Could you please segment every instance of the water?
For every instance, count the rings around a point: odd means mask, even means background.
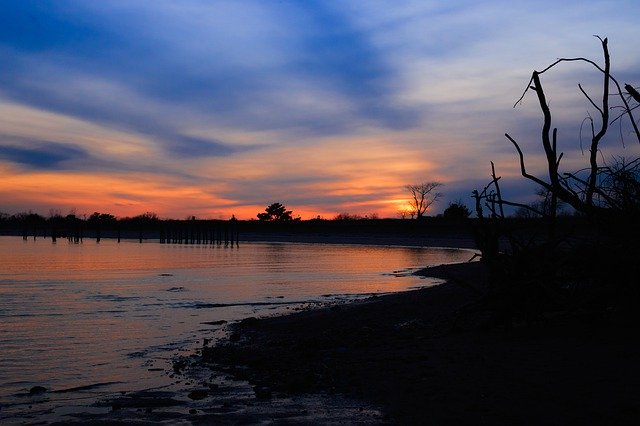
[[[131,390],[161,387],[170,381],[167,374],[172,357],[202,345],[201,339],[219,336],[222,321],[230,322],[247,317],[286,312],[307,303],[335,302],[377,293],[401,291],[434,283],[411,275],[411,271],[427,265],[467,261],[472,255],[466,250],[309,244],[245,243],[239,248],[170,245],[104,240],[98,244],[94,240],[75,245],[62,240],[53,245],[50,240],[25,241],[15,237],[0,237],[0,406],[9,406],[35,385],[58,391],[84,386]]]

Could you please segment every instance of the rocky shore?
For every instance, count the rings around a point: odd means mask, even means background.
[[[429,268],[423,274],[446,279],[446,284],[410,292],[376,297],[361,302],[266,319],[249,319],[235,325],[228,342],[204,350],[201,362],[211,368],[250,382],[258,400],[274,401],[293,395],[312,394],[345,395],[379,408],[382,417],[370,419],[371,423],[410,424],[624,424],[640,419],[640,365],[640,345],[634,337],[636,329],[616,320],[562,316],[506,329],[497,325],[493,315],[484,302],[486,291],[486,273],[480,262]]]
[[[170,388],[105,395],[99,401],[68,414],[61,413],[53,421],[62,424],[146,424],[169,423],[202,424],[376,424],[420,425],[513,424],[635,424],[640,417],[640,346],[637,327],[613,316],[559,315],[504,328],[487,302],[487,273],[480,262],[430,267],[418,273],[445,280],[445,284],[401,293],[374,296],[355,302],[319,308],[313,307],[289,315],[257,319],[252,317],[229,326],[228,338],[214,345],[205,339],[200,353],[174,360],[172,375],[176,384]],[[460,242],[443,240],[442,246],[454,246]],[[47,398],[48,393],[40,393],[27,398]]]

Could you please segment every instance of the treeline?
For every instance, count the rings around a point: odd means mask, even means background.
[[[54,214],[47,217],[31,212],[12,215],[0,213],[0,234],[20,236],[30,238],[65,238],[77,241],[87,238],[96,239],[106,238],[123,239],[154,239],[169,243],[185,243],[237,241],[239,233],[256,235],[291,234],[325,234],[329,235],[352,234],[360,235],[373,234],[393,236],[440,237],[463,235],[471,238],[477,236],[478,218],[468,218],[464,215],[442,215],[435,217],[425,216],[418,220],[400,219],[381,219],[375,216],[362,216],[343,213],[331,219],[316,218],[307,220],[281,221],[237,220],[233,217],[228,220],[216,219],[161,219],[154,213],[148,212],[137,216],[119,218],[111,214],[97,212],[90,215],[69,214],[65,216]],[[533,236],[544,230],[544,219],[532,217],[511,217],[504,221],[503,227]],[[576,231],[586,230],[585,219],[578,216],[559,217],[559,227]]]
[[[238,232],[235,219],[229,220],[198,220],[194,217],[187,220],[161,219],[154,213],[148,212],[137,216],[119,218],[111,214],[96,212],[88,216],[84,215],[80,216],[72,213],[65,216],[58,214],[52,214],[46,217],[33,212],[10,215],[0,212],[0,232],[4,235],[16,235],[25,238],[51,238],[54,242],[58,239],[68,239],[73,242],[80,242],[84,239],[89,238],[99,241],[103,238],[126,239],[158,239],[162,242],[168,242],[193,243],[205,241],[210,242],[237,242],[237,236]]]

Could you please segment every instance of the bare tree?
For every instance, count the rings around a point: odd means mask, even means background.
[[[410,193],[412,198],[409,201],[409,207],[411,216],[420,219],[426,212],[432,204],[442,197],[442,193],[435,191],[444,184],[435,181],[433,182],[426,182],[418,184],[406,185],[405,187]]]
[[[598,37],[601,43],[604,59],[604,67],[589,59],[580,57],[576,58],[561,58],[541,71],[534,71],[526,89],[516,105],[523,99],[527,92],[532,91],[536,94],[544,119],[541,138],[544,151],[547,160],[548,180],[542,179],[527,172],[523,154],[518,143],[508,134],[504,135],[512,143],[518,152],[522,176],[536,183],[551,195],[549,216],[554,217],[558,199],[562,200],[580,212],[588,214],[598,214],[604,211],[618,208],[616,201],[601,185],[602,180],[615,170],[598,163],[599,145],[609,128],[610,122],[610,110],[615,109],[611,104],[611,84],[616,88],[612,91],[621,102],[617,107],[623,111],[613,122],[626,115],[633,129],[633,133],[640,143],[640,133],[632,112],[635,107],[630,106],[617,80],[610,73],[610,58],[607,39]],[[578,84],[579,90],[599,115],[597,124],[591,116],[585,119],[591,130],[591,141],[589,149],[589,165],[579,173],[562,173],[559,168],[563,153],[557,151],[557,128],[551,129],[552,115],[541,81],[541,75],[563,62],[582,62],[592,66],[602,74],[602,90],[599,104]],[[625,88],[629,96],[637,101],[640,97],[635,89],[627,84]]]
[[[620,138],[629,133],[640,143],[640,132],[634,113],[640,106],[640,93],[630,84],[624,85],[625,93],[616,79],[612,76],[607,39],[598,37],[603,53],[603,66],[587,58],[561,58],[540,71],[534,71],[517,105],[529,93],[534,94],[543,117],[540,139],[546,162],[546,175],[534,175],[527,170],[523,153],[515,137],[505,134],[517,152],[522,176],[538,185],[541,202],[527,205],[506,200],[501,193],[500,180],[491,161],[491,182],[480,191],[473,191],[478,219],[477,245],[488,268],[491,302],[508,325],[516,314],[522,318],[534,318],[545,310],[572,309],[589,307],[609,312],[621,309],[629,314],[637,312],[640,301],[637,290],[637,278],[640,274],[637,267],[638,250],[637,239],[640,228],[640,158],[629,160],[621,158],[608,165],[601,149],[604,138],[616,121],[621,127]],[[588,129],[590,138],[584,168],[573,172],[563,172],[561,165],[563,154],[559,149],[557,128],[552,128],[552,113],[541,78],[566,61],[584,64],[595,70],[601,79],[601,88],[596,96],[591,95],[578,83],[578,90],[595,112],[585,117],[581,130]],[[505,218],[504,206],[518,207],[522,214],[543,218],[547,225],[545,232],[535,221],[529,229],[514,229]],[[580,220],[560,223],[555,216],[564,203],[579,212]],[[587,224],[586,230],[572,225]]]
[[[397,212],[398,216],[402,219],[406,219],[409,215],[412,219],[414,214],[410,209],[406,208],[399,208]]]

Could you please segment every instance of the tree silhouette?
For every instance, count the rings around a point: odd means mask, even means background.
[[[463,219],[467,219],[471,215],[471,211],[460,201],[456,201],[458,202],[450,203],[443,213],[443,217],[450,219],[456,220]]]
[[[640,229],[640,156],[630,160],[615,157],[610,165],[601,151],[602,142],[614,122],[620,125],[619,136],[632,135],[640,144],[640,131],[634,112],[639,106],[640,96],[635,88],[627,84],[624,93],[620,84],[611,74],[608,41],[596,36],[600,42],[603,54],[603,65],[582,57],[559,59],[541,71],[534,71],[523,93],[514,106],[518,105],[527,94],[534,94],[543,117],[541,137],[542,150],[546,159],[546,174],[534,175],[527,170],[524,155],[517,140],[509,134],[504,134],[517,151],[522,176],[538,185],[539,202],[532,205],[509,201],[503,198],[495,166],[491,161],[491,181],[481,191],[473,190],[479,224],[476,241],[489,272],[490,302],[508,326],[516,316],[528,320],[542,316],[545,311],[571,310],[578,312],[584,309],[609,315],[613,312],[630,317],[636,315],[640,300],[637,289],[638,253],[637,237]],[[573,172],[564,172],[557,128],[553,128],[552,111],[542,84],[542,77],[566,61],[589,65],[603,79],[596,98],[578,83],[578,89],[591,109],[581,126],[580,141],[584,130],[590,138],[583,168]],[[542,217],[543,221],[535,221],[530,229],[523,231],[509,226],[503,206],[519,207],[521,215]],[[557,215],[564,202],[580,214],[570,222],[558,220]],[[611,119],[610,112],[616,112],[617,116]]]
[[[534,71],[524,92],[516,104],[520,102],[528,92],[535,92],[544,120],[542,131],[542,144],[547,161],[548,179],[544,179],[531,174],[526,169],[523,152],[515,139],[508,134],[504,134],[516,149],[519,157],[522,176],[537,184],[550,194],[550,217],[554,218],[558,200],[562,200],[577,211],[591,216],[607,214],[613,211],[625,211],[603,182],[623,180],[631,175],[637,175],[638,158],[627,164],[616,164],[613,168],[599,163],[598,159],[601,141],[609,129],[610,124],[626,115],[636,138],[640,143],[640,130],[633,115],[634,107],[630,106],[618,82],[611,74],[608,41],[596,36],[600,40],[604,58],[603,67],[588,58],[561,58],[541,71]],[[578,87],[589,103],[597,111],[596,120],[589,115],[584,121],[590,129],[589,164],[584,170],[578,173],[561,172],[559,167],[563,154],[557,150],[557,128],[552,129],[552,114],[539,76],[564,62],[579,62],[591,65],[602,75],[602,90],[599,104],[587,93],[580,83]],[[630,85],[626,84],[627,95],[637,101],[638,92]],[[611,121],[609,112],[615,109],[623,111],[618,117]],[[617,105],[611,105],[615,97],[621,102]]]
[[[262,221],[292,221],[292,211],[286,209],[286,207],[280,203],[274,203],[266,207],[265,212],[259,213],[257,215],[258,219]]]
[[[415,215],[416,219],[420,219],[434,202],[436,202],[443,194],[435,190],[442,185],[442,183],[433,181],[435,182],[427,182],[411,185],[406,185],[405,187],[410,193],[412,197],[409,203],[410,213],[412,217]]]

